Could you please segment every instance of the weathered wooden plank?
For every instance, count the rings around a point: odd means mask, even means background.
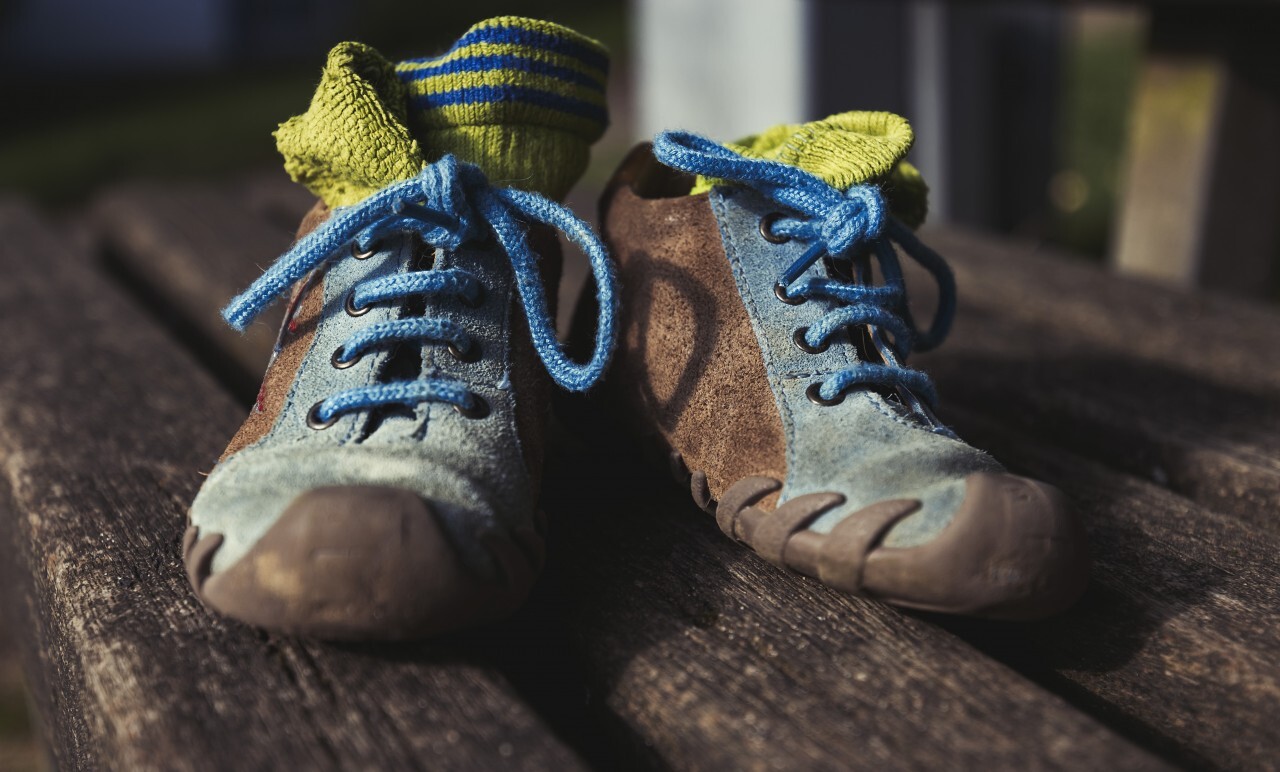
[[[1270,532],[1280,534],[1280,430],[1280,364],[1266,352],[1280,350],[1280,312],[1209,294],[1191,295],[1109,274],[1056,253],[1040,254],[1030,245],[984,238],[948,229],[929,233],[930,242],[949,258],[957,274],[962,309],[946,347],[918,359],[940,382],[945,403],[961,403],[1046,440],[1148,480]]]
[[[1211,292],[1187,293],[1137,279],[1110,274],[1064,251],[1014,239],[996,239],[954,227],[927,229],[923,238],[953,264],[965,308],[995,307],[1016,320],[1049,320],[1106,350],[1192,374],[1209,383],[1268,393],[1280,390],[1280,370],[1265,355],[1280,343],[1280,330],[1275,323],[1277,315],[1275,308]]]
[[[135,306],[93,270],[88,256],[74,252],[27,210],[8,204],[0,208],[0,304],[11,332],[0,344],[6,364],[0,371],[0,582],[9,629],[20,632],[28,672],[56,763],[62,768],[176,769],[355,768],[576,768],[579,760],[515,694],[510,684],[463,644],[442,643],[384,651],[276,638],[210,615],[193,597],[181,567],[179,544],[186,504],[240,418],[243,410]]]
[[[243,335],[229,328],[218,315],[223,304],[246,286],[291,243],[293,230],[284,224],[276,202],[261,189],[255,198],[236,188],[184,187],[172,194],[159,186],[142,183],[113,188],[97,199],[91,214],[91,224],[98,233],[110,267],[145,301],[145,305],[201,355],[220,380],[241,397],[252,396],[271,353],[282,312],[278,307],[259,318]]]
[[[597,700],[660,762],[675,769],[1082,768],[1150,768],[1162,766],[1060,700],[1017,679],[1002,666],[982,658],[926,620],[871,601],[849,597],[778,568],[724,538],[710,518],[690,503],[688,492],[662,479],[615,435],[579,446],[563,438],[550,465],[545,506],[556,518],[552,569],[561,575],[571,625]]]
[[[968,640],[1038,680],[1073,696],[1074,701],[1167,755],[1197,768],[1258,769],[1273,767],[1280,749],[1280,727],[1274,721],[1280,702],[1280,540],[1229,516],[1214,513],[1170,492],[1045,444],[1045,438],[1016,433],[987,417],[954,406],[943,413],[968,438],[989,449],[1017,470],[1054,483],[1067,492],[1088,518],[1094,564],[1091,587],[1079,605],[1060,618],[1031,625],[983,626],[956,620],[937,620]]]
[[[850,599],[778,570],[727,542],[680,490],[628,456],[605,447],[566,451],[563,436],[547,482],[544,506],[553,519],[549,581],[566,610],[597,711],[603,711],[618,734],[643,749],[650,763],[679,769],[922,766],[959,760],[972,765],[1059,767],[1094,764],[1120,768],[1153,766],[1158,763],[1098,724],[932,625],[877,604]],[[192,249],[167,250],[162,259],[183,259]],[[228,230],[224,236],[247,244],[247,238]]]
[[[282,169],[264,170],[246,173],[221,188],[224,194],[239,198],[250,211],[289,234],[294,234],[300,221],[316,202],[316,197],[300,185],[292,181]]]
[[[1064,688],[1075,700],[1162,751],[1202,767],[1257,768],[1273,763],[1280,735],[1270,718],[1280,706],[1280,525],[1275,516],[1280,500],[1280,365],[1262,353],[1280,343],[1280,314],[1213,295],[1190,295],[1111,275],[1061,256],[1037,254],[1028,246],[946,230],[928,236],[956,267],[962,308],[949,344],[917,361],[935,375],[943,395],[943,414],[969,438],[1022,471],[1058,484],[1077,500],[1089,518],[1095,561],[1092,590],[1078,607],[1057,621],[998,630],[944,620],[944,625],[1044,683]]]

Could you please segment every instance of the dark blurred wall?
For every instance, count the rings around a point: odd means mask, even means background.
[[[240,62],[287,59],[314,48],[316,44],[333,36],[356,9],[351,0],[100,0],[8,0],[3,11],[3,44],[0,54],[9,70],[61,73],[91,71],[92,76],[136,72],[160,66],[188,70],[207,70]]]

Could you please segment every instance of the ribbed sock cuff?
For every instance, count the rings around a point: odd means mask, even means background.
[[[517,17],[500,17],[476,24],[442,56],[409,60],[396,64],[396,72],[408,91],[410,125],[430,160],[449,152],[480,166],[494,183],[532,190],[560,199],[585,170],[590,145],[600,137],[608,124],[605,90],[609,59],[606,49],[599,43],[558,24]]]

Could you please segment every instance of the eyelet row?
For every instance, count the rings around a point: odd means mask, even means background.
[[[781,244],[790,241],[790,237],[778,235],[773,230],[774,224],[785,216],[782,212],[773,212],[763,216],[759,222],[759,231],[762,238],[773,244]],[[786,286],[779,282],[774,285],[774,296],[780,301],[789,305],[800,305],[806,302],[808,298],[798,297],[791,297],[787,292]]]
[[[790,241],[790,237],[774,233],[773,226],[786,215],[780,212],[773,212],[763,216],[759,223],[759,231],[762,238],[773,244],[781,244]],[[829,348],[829,340],[818,347],[812,346],[805,340],[809,328],[803,325],[793,332],[792,341],[799,349],[809,354],[821,354]],[[842,403],[846,397],[844,392],[829,400],[822,397],[820,393],[822,382],[815,382],[806,388],[805,395],[811,402],[820,406],[833,406]],[[780,301],[789,305],[800,305],[806,302],[807,298],[790,296],[785,285],[779,282],[774,285],[774,295]]]

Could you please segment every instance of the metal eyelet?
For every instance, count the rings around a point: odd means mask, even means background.
[[[339,415],[335,414],[327,420],[321,420],[318,415],[318,411],[323,403],[323,399],[313,405],[308,412],[306,419],[307,426],[315,430],[321,430],[329,428],[337,422]]]
[[[806,302],[808,298],[800,297],[793,297],[788,295],[786,288],[780,281],[774,285],[774,293],[776,298],[782,302],[791,305],[800,305]]]
[[[487,401],[480,397],[472,394],[473,405],[470,407],[464,407],[455,403],[453,405],[455,411],[462,416],[469,419],[480,419],[489,415],[490,411],[490,407]]]
[[[367,251],[361,251],[357,243],[353,240],[351,247],[351,256],[358,260],[365,260],[377,253],[378,247],[377,242],[372,243]]]
[[[354,291],[348,294],[344,303],[344,309],[347,314],[352,317],[357,317],[366,314],[372,307],[368,306],[359,307],[355,305]]]
[[[777,222],[786,216],[780,212],[773,212],[761,217],[759,224],[759,231],[762,237],[767,241],[774,244],[781,244],[790,241],[790,237],[778,235],[773,231],[773,227]]]
[[[793,343],[800,349],[806,353],[811,354],[820,354],[826,351],[829,346],[829,341],[825,341],[822,345],[815,347],[808,344],[806,337],[809,327],[799,327],[794,332],[792,338]]]
[[[456,342],[448,342],[447,349],[452,356],[457,360],[461,362],[474,362],[481,358],[481,347],[479,343],[473,340],[465,349],[459,347]]]
[[[364,354],[358,354],[350,360],[343,359],[342,355],[344,347],[340,345],[331,356],[331,365],[336,369],[346,369],[358,363],[362,358]]]
[[[805,394],[810,401],[820,406],[833,406],[844,402],[845,394],[842,392],[833,399],[827,400],[821,396],[820,391],[822,384],[821,382],[814,382],[806,389]]]

